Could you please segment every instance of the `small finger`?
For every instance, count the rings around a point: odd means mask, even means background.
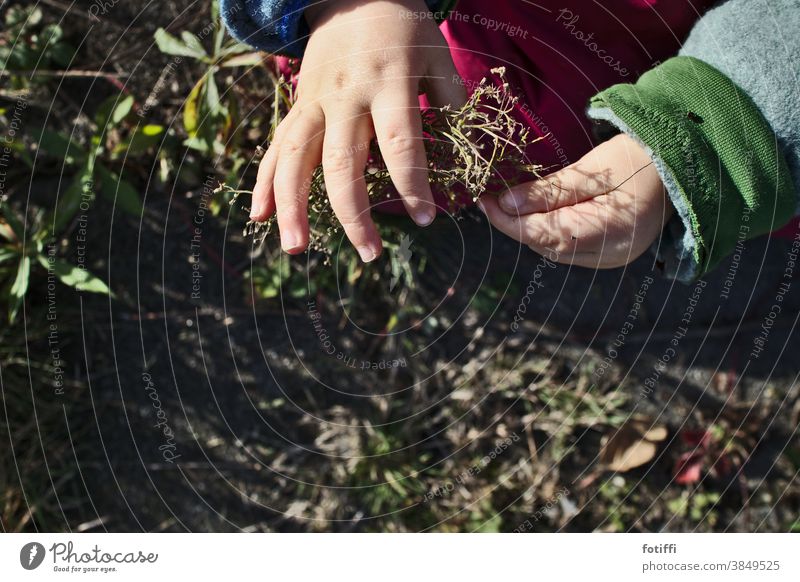
[[[289,133],[285,134],[281,143],[275,171],[274,183],[275,201],[282,248],[291,255],[301,252],[308,246],[308,199],[312,174],[320,162],[321,157],[324,129],[324,118],[321,110],[311,108],[298,115],[293,124]]]
[[[268,219],[275,211],[275,207],[273,183],[277,161],[277,147],[270,147],[260,162],[259,165],[256,183],[253,189],[252,201],[250,213],[250,219],[257,222],[262,222]]]
[[[379,147],[394,185],[412,219],[420,226],[427,226],[435,219],[436,210],[428,177],[428,164],[423,140],[421,116],[416,88],[410,84],[404,92],[379,95],[372,105],[372,116]]]
[[[268,219],[275,211],[274,186],[274,180],[282,136],[286,133],[294,118],[290,113],[278,126],[271,142],[259,165],[256,183],[253,189],[253,194],[250,215],[251,221],[262,222]]]
[[[325,183],[332,208],[349,239],[364,262],[371,262],[381,254],[382,246],[379,234],[371,218],[369,198],[364,173],[369,153],[369,147],[372,137],[372,130],[367,112],[360,113],[355,111],[341,112],[326,111],[326,130],[322,156],[322,160]]]

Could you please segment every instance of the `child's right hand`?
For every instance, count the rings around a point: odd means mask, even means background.
[[[283,250],[294,255],[308,247],[309,231],[307,210],[310,179],[315,168],[322,163],[329,200],[346,234],[365,262],[379,257],[383,246],[372,219],[364,175],[371,138],[376,137],[394,184],[412,218],[420,225],[431,224],[436,212],[429,183],[418,97],[424,90],[432,106],[461,105],[466,98],[462,84],[452,82],[456,72],[446,43],[423,0],[329,0],[305,10],[311,33],[302,64],[297,101],[279,127],[260,165],[253,197],[251,219],[262,222],[276,212]]]

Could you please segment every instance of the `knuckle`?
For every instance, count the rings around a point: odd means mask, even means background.
[[[562,239],[544,246],[550,250],[554,252],[558,255],[565,255],[572,254],[575,246],[573,241],[569,241]]]
[[[523,243],[534,248],[544,248],[554,252],[559,255],[566,253],[571,241],[568,241],[549,232],[550,228],[544,231],[542,229],[529,226],[523,230]]]
[[[336,215],[349,239],[356,244],[370,239],[370,233],[372,229],[370,221],[368,217],[363,215],[357,216],[348,216]]]
[[[258,174],[259,180],[266,179],[269,174],[270,176],[276,167],[276,157],[274,152],[270,152],[268,151],[259,162],[258,167]]]
[[[345,230],[351,234],[359,231],[365,227],[365,217],[356,215],[356,216],[339,213],[337,215],[337,219]]]
[[[323,164],[324,170],[327,175],[341,176],[342,175],[352,174],[354,165],[353,156],[348,146],[335,145],[325,148],[323,155]]]
[[[334,74],[333,79],[333,84],[334,88],[338,90],[343,88],[348,85],[350,79],[347,70],[338,69]]]
[[[555,176],[548,180],[548,187],[547,191],[549,195],[548,200],[549,203],[554,204],[560,201],[569,199],[571,194],[570,190],[564,186],[561,176]]]
[[[396,158],[404,158],[415,159],[419,150],[420,142],[414,137],[402,134],[395,130],[388,131],[385,141],[387,154]]]
[[[274,145],[279,144],[282,139],[286,133],[288,125],[285,120],[276,126],[270,146],[270,147],[274,147]]]
[[[292,157],[303,154],[308,148],[308,144],[299,141],[295,139],[288,139],[284,141],[281,147],[280,153],[287,156]]]
[[[308,188],[303,184],[298,185],[290,176],[279,172],[275,178],[274,185],[276,204],[279,208],[282,207],[288,209],[302,208],[306,205],[308,196]]]
[[[394,60],[388,49],[384,47],[380,52],[375,53],[367,64],[368,68],[369,68],[373,78],[379,78],[383,77],[392,65]]]
[[[283,175],[276,175],[275,186],[276,198],[280,200],[283,204],[287,204],[295,206],[299,206],[305,204],[308,196],[309,189],[302,184],[298,185],[291,179]]]
[[[416,193],[407,189],[402,189],[401,196],[404,204],[412,208],[416,208],[422,205],[424,202],[423,198]]]

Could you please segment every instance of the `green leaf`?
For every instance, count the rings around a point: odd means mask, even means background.
[[[38,8],[25,8],[17,6],[13,6],[8,9],[5,20],[6,24],[9,28],[20,26],[33,26],[39,23],[42,18],[42,11]]]
[[[82,170],[76,177],[59,199],[55,211],[47,224],[52,224],[53,232],[56,234],[60,233],[63,229],[73,218],[80,207],[83,198],[85,195],[88,201],[94,201],[93,167],[90,167],[89,161],[93,162],[94,157],[91,156]]]
[[[139,128],[131,135],[123,140],[114,148],[113,153],[117,154],[124,153],[127,155],[137,155],[143,153],[160,142],[165,131],[164,127],[160,125],[146,125]]]
[[[72,141],[70,137],[58,132],[47,129],[43,129],[40,135],[38,146],[38,150],[44,152],[49,155],[63,160],[68,164],[83,161],[86,157],[86,153],[81,146]]]
[[[209,111],[213,114],[223,113],[224,109],[220,101],[220,96],[218,87],[214,75],[216,68],[215,66],[207,75],[206,90],[206,103]]]
[[[31,261],[29,256],[23,256],[20,261],[16,278],[10,290],[9,319],[12,323],[16,318],[17,314],[21,306],[28,289],[29,282]]]
[[[183,31],[181,34],[181,38],[186,46],[193,51],[201,54],[205,57],[209,56],[208,55],[199,38],[190,32],[188,31]]]
[[[50,24],[42,28],[40,35],[41,40],[45,41],[45,45],[53,46],[63,38],[63,30],[56,24]]]
[[[16,153],[19,158],[31,169],[33,166],[33,161],[27,151],[25,144],[22,139],[19,139],[8,141],[8,136],[6,136],[6,141],[4,141],[3,146]],[[0,66],[2,66],[1,62]]]
[[[220,63],[220,66],[225,67],[250,67],[258,65],[263,61],[263,56],[257,52],[247,52],[249,53],[235,55],[230,58],[226,59]]]
[[[291,274],[291,267],[287,260],[282,259],[266,268],[262,266],[255,267],[247,274],[251,277],[255,294],[260,298],[265,299],[271,299],[279,296],[283,285],[287,282]]]
[[[135,100],[132,95],[123,96],[119,95],[114,95],[105,100],[98,109],[94,120],[102,133],[117,125],[129,115],[133,107]]]
[[[204,76],[196,83],[186,100],[183,113],[184,129],[190,137],[195,137],[199,126],[199,106],[202,89],[208,77]]]
[[[205,139],[198,137],[191,137],[184,140],[183,145],[188,148],[203,153],[209,153],[211,149],[208,143]]]
[[[481,519],[481,522],[479,526],[476,531],[482,533],[496,533],[500,532],[500,527],[502,524],[502,518],[500,514],[496,513],[489,518],[485,520]]]
[[[217,56],[221,59],[235,55],[238,55],[243,53],[247,53],[252,51],[252,47],[245,44],[234,41],[225,46],[219,53]],[[257,52],[254,54],[258,54]]]
[[[117,125],[129,115],[133,107],[135,100],[132,95],[128,95],[119,101],[113,110],[111,117],[111,121],[113,125]]]
[[[118,208],[135,216],[140,217],[143,211],[143,206],[137,190],[128,182],[122,179],[116,174],[109,171],[102,165],[98,164],[97,169],[101,179],[100,193],[108,199],[115,203]]]
[[[169,33],[164,28],[160,28],[154,33],[154,38],[159,50],[163,53],[176,56],[184,56],[202,60],[206,55],[205,50],[198,50],[189,46],[183,41]]]
[[[59,280],[64,284],[74,288],[79,291],[84,291],[109,295],[111,291],[103,281],[86,270],[73,265],[61,259],[55,258],[49,258],[39,254],[37,258],[39,262],[48,272],[52,271]]]
[[[218,55],[223,45],[225,37],[225,29],[221,17],[218,2],[212,2],[211,19],[215,24],[214,43],[214,55]]]

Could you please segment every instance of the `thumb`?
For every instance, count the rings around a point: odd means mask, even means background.
[[[609,159],[606,144],[601,144],[575,163],[536,181],[528,182],[512,188],[500,197],[500,207],[508,213],[521,215],[541,212],[548,212],[561,208],[574,205],[610,192],[615,189],[614,181],[613,160]]]

